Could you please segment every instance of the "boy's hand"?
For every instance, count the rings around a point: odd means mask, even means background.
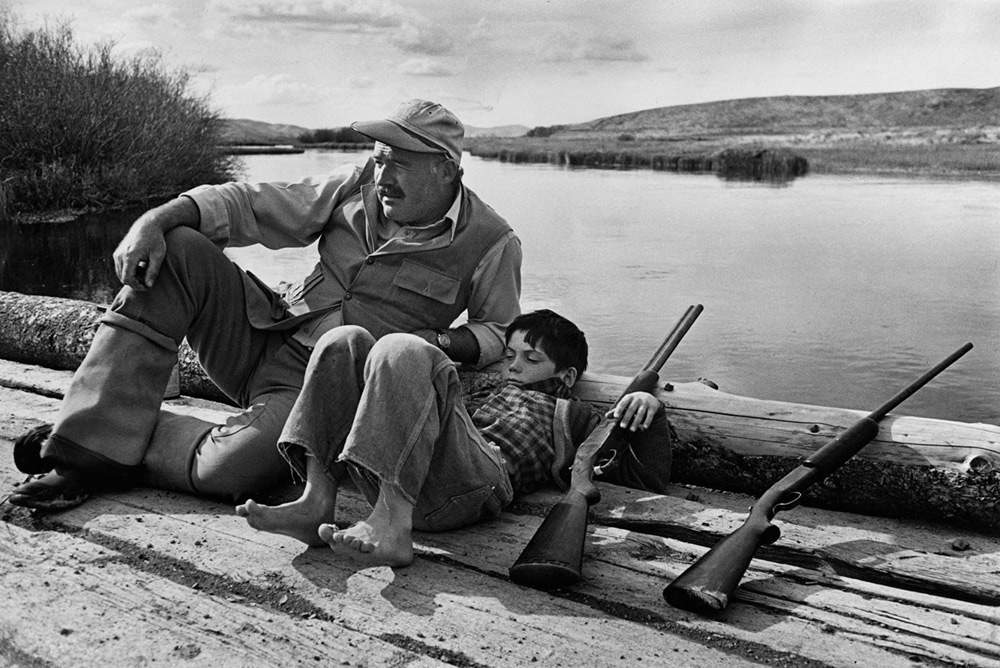
[[[650,393],[641,391],[626,394],[613,409],[607,413],[606,417],[617,419],[620,427],[634,432],[647,429],[651,424],[656,414],[661,407],[660,401]]]

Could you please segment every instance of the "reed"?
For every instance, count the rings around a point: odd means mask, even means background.
[[[0,14],[0,99],[3,103],[0,128],[0,220],[55,209],[99,209],[176,192],[199,183],[215,183],[232,179],[237,163],[216,151],[221,120],[204,99],[188,95],[188,74],[166,70],[157,56],[115,57],[111,43],[86,48],[79,46],[67,26],[20,31],[10,14]]]
[[[808,161],[803,157],[787,149],[752,146],[729,148],[690,146],[665,147],[661,141],[644,143],[629,139],[627,148],[602,142],[568,142],[560,144],[536,140],[530,139],[494,141],[481,139],[470,142],[469,151],[474,156],[514,163],[544,163],[572,167],[583,167],[617,169],[646,169],[685,172],[710,172],[726,178],[743,178],[759,180],[776,180],[793,178],[808,173]]]

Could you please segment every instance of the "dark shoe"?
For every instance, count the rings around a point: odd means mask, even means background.
[[[14,505],[48,511],[62,510],[80,505],[94,493],[127,489],[138,480],[142,467],[123,465],[95,452],[89,450],[55,433],[51,433],[44,440],[43,450],[46,454],[38,460],[41,466],[50,463],[50,467],[55,469],[15,489],[7,499]]]
[[[52,471],[20,486],[11,493],[8,500],[11,504],[23,507],[47,511],[57,511],[72,508],[81,504],[91,496],[91,489],[86,483],[83,475],[74,471],[68,471],[63,473]]]
[[[30,430],[16,439],[13,446],[13,457],[16,468],[24,473],[33,475],[46,473],[52,470],[52,463],[42,459],[41,452],[42,447],[52,430],[53,424],[44,424]]]

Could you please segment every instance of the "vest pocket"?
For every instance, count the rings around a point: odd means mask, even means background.
[[[400,288],[416,293],[442,303],[449,304],[455,303],[460,287],[460,281],[456,278],[414,261],[408,259],[403,261],[393,280],[393,285]]]

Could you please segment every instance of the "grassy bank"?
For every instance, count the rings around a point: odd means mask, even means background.
[[[891,174],[909,176],[932,176],[1000,179],[1000,143],[977,143],[897,144],[870,142],[856,142],[842,145],[797,146],[793,149],[809,161],[811,172],[832,174],[861,173]]]
[[[220,119],[205,100],[188,95],[188,74],[166,70],[156,57],[117,58],[110,43],[88,48],[77,44],[69,27],[20,30],[10,14],[0,14],[0,97],[3,107],[0,116],[0,220],[62,209],[100,209],[176,192],[196,184],[226,181],[234,174],[232,159],[216,152]]]
[[[924,176],[961,176],[975,178],[1000,178],[1000,143],[902,142],[870,140],[848,141],[822,144],[777,138],[770,141],[760,136],[750,137],[739,135],[707,138],[649,139],[620,139],[612,137],[571,137],[475,138],[467,142],[470,153],[481,157],[511,162],[529,162],[605,168],[638,168],[683,171],[705,171],[752,178],[777,178],[797,176],[807,172],[833,174],[861,173]]]
[[[804,175],[808,170],[807,160],[796,153],[780,147],[772,148],[761,145],[728,146],[723,142],[716,143],[653,141],[582,139],[564,140],[549,138],[526,137],[497,139],[489,138],[476,138],[466,143],[471,155],[508,162],[521,163],[527,162],[556,164],[565,166],[625,169],[646,169],[688,172],[712,172],[725,176],[764,179],[784,179]]]

